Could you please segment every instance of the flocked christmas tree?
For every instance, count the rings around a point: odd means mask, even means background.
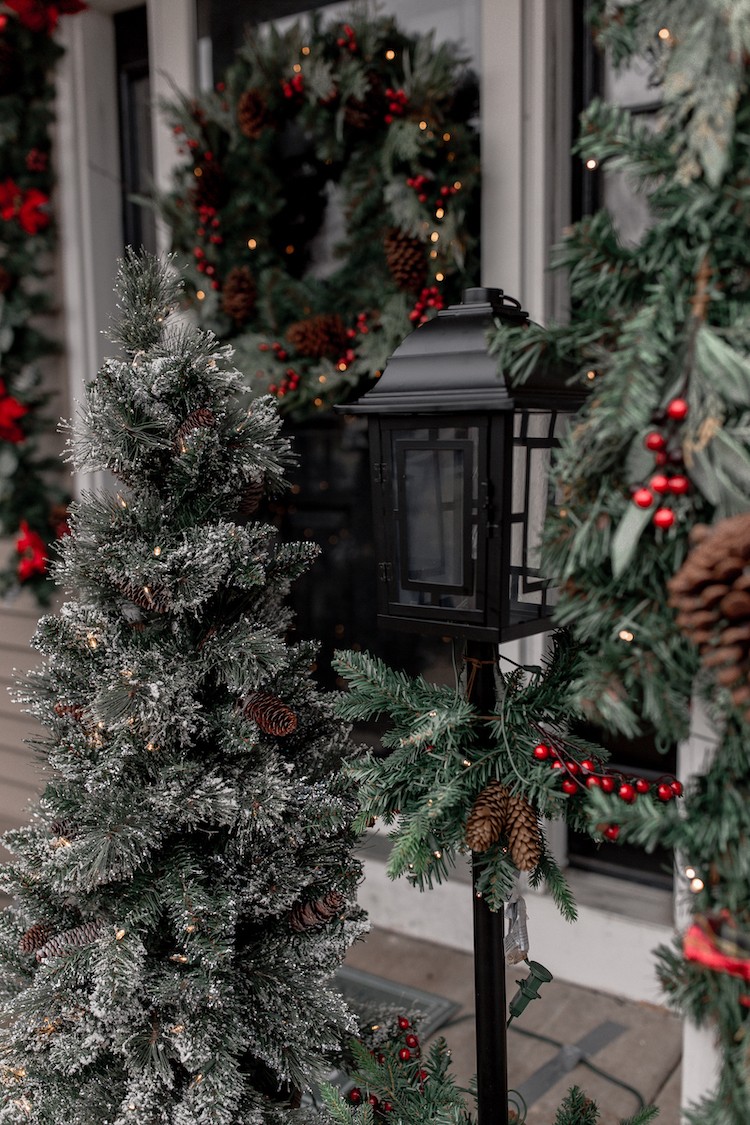
[[[261,398],[248,410],[236,405],[242,377],[210,334],[187,328],[170,316],[179,286],[157,260],[128,255],[118,278],[121,315],[113,337],[123,354],[106,362],[88,392],[80,428],[70,442],[77,467],[112,472],[118,492],[85,497],[76,509],[56,575],[72,594],[58,615],[42,618],[34,642],[46,659],[25,690],[27,706],[47,730],[37,743],[48,785],[29,825],[5,838],[13,856],[3,880],[13,901],[0,920],[1,985],[9,1000],[0,1045],[0,1122],[48,1125],[247,1125],[305,1114],[288,1107],[325,1068],[324,1054],[351,1028],[344,1004],[328,979],[363,926],[353,895],[359,868],[352,856],[352,794],[339,769],[348,752],[347,732],[309,679],[312,647],[287,645],[284,594],[314,553],[308,544],[279,544],[273,529],[250,515],[264,491],[278,491],[290,454],[273,403]]]

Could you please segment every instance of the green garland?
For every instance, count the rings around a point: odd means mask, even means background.
[[[0,569],[0,593],[21,585],[31,589],[41,604],[47,604],[53,590],[46,573],[51,542],[66,530],[66,494],[52,479],[59,462],[43,452],[43,438],[55,428],[44,412],[50,396],[41,389],[40,361],[57,352],[57,345],[37,327],[37,317],[53,310],[49,287],[50,263],[58,239],[49,203],[54,180],[50,164],[54,90],[50,76],[63,51],[52,37],[60,14],[71,14],[85,7],[77,0],[51,4],[38,0],[11,0],[0,8],[0,535],[16,536],[16,553]]]
[[[172,232],[174,248],[188,260],[188,289],[203,324],[235,345],[237,365],[250,374],[255,391],[275,394],[283,411],[298,421],[355,395],[376,375],[406,333],[478,281],[477,236],[479,168],[475,83],[453,46],[435,43],[431,35],[407,35],[392,18],[360,16],[323,25],[318,17],[280,32],[273,27],[254,31],[213,93],[166,107],[182,152],[190,159],[177,170],[173,191],[158,201]],[[315,241],[335,214],[345,225],[324,271],[314,265]]]

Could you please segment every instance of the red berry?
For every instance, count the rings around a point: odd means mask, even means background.
[[[648,434],[644,440],[644,444],[647,449],[655,452],[660,451],[665,449],[667,444],[666,439],[662,434],[657,431],[653,431]]]
[[[671,785],[666,783],[661,783],[657,788],[657,794],[660,800],[667,802],[671,800],[675,795],[675,794]]]
[[[428,1072],[423,1069],[419,1071],[419,1080],[424,1081],[429,1077]]]
[[[620,831],[620,827],[617,825],[609,825],[604,831],[604,836],[609,840],[614,841],[618,838]]]
[[[392,1112],[393,1106],[389,1101],[384,1101],[382,1105],[382,1110],[385,1112]]]
[[[410,1027],[410,1021],[406,1017],[402,1016],[398,1018],[398,1025],[400,1029],[404,1030]]]
[[[419,1045],[419,1042],[417,1036],[413,1034],[408,1034],[405,1038],[405,1042],[408,1047],[415,1048]]]
[[[379,1100],[376,1095],[370,1094],[368,1097],[368,1102],[373,1108],[377,1108],[379,1104]]]
[[[633,785],[627,782],[620,785],[618,792],[618,796],[627,803],[632,803],[636,798],[636,791]]]
[[[669,460],[668,454],[663,450],[655,452],[655,462],[657,466],[663,466],[667,464]]]
[[[570,774],[575,775],[580,772],[580,766],[574,761],[567,761],[565,764],[567,769]]]
[[[649,792],[650,786],[648,782],[645,778],[638,778],[635,783],[635,787],[638,793],[643,794]]]
[[[601,778],[600,784],[603,791],[607,793],[613,793],[615,786],[615,779],[609,776],[605,776]]]
[[[586,759],[580,763],[581,770],[586,773],[589,773],[593,771],[595,767],[593,761]]]
[[[411,1052],[408,1048],[404,1047],[399,1050],[398,1056],[401,1061],[408,1061],[411,1057]]]
[[[386,1059],[385,1055],[381,1053],[382,1054],[378,1054],[377,1059],[378,1063],[381,1065],[385,1064]]]
[[[550,749],[546,744],[540,743],[533,748],[533,756],[538,760],[542,761],[547,759],[550,755]]]
[[[586,784],[587,788],[601,787],[601,780],[596,776],[591,775],[586,780]]]
[[[644,509],[650,507],[654,498],[652,493],[649,489],[643,488],[638,488],[633,495],[633,500],[636,505]]]
[[[559,769],[557,770],[563,769],[563,763],[558,759],[556,759],[551,762],[551,768],[554,769]]]
[[[683,792],[683,786],[680,781],[675,779],[669,784],[675,796],[682,796]]]
[[[675,516],[673,511],[668,508],[658,508],[653,516],[653,522],[655,526],[664,529],[670,528],[675,523]]]
[[[685,419],[689,411],[689,406],[686,400],[682,398],[675,398],[667,405],[666,412],[669,418],[676,421],[681,421]]]
[[[658,493],[663,493],[669,490],[670,484],[669,478],[663,474],[655,474],[649,482],[649,486],[652,491]]]
[[[361,1103],[362,1099],[362,1091],[357,1087],[355,1087],[349,1092],[348,1097],[350,1102],[355,1105]]]
[[[575,794],[577,792],[578,786],[574,780],[570,778],[566,778],[562,783],[562,789],[566,794],[571,795]]]
[[[680,495],[687,493],[690,487],[690,481],[684,474],[676,474],[669,479],[669,489],[673,494]]]

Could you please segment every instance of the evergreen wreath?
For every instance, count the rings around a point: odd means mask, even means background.
[[[317,16],[281,32],[272,26],[252,33],[213,92],[166,107],[182,153],[190,157],[176,172],[173,191],[157,202],[172,231],[174,249],[188,259],[188,291],[203,323],[223,339],[233,339],[239,366],[253,377],[254,390],[275,394],[283,411],[297,421],[353,396],[374,376],[404,335],[477,281],[478,136],[471,123],[477,108],[476,83],[452,44],[435,44],[432,35],[407,35],[392,18],[362,15],[324,25]],[[333,242],[336,249],[324,267],[315,257]],[[346,228],[340,237],[331,229],[341,218]]]
[[[50,162],[54,88],[49,77],[63,49],[51,38],[61,15],[79,12],[86,6],[78,0],[59,0],[54,4],[39,0],[9,0],[0,6],[0,534],[15,537],[16,554],[0,567],[0,594],[20,584],[31,588],[42,605],[48,603],[52,588],[46,576],[50,543],[66,530],[66,495],[47,476],[57,468],[57,460],[41,451],[43,436],[54,428],[43,412],[49,396],[41,388],[40,360],[56,352],[56,344],[37,328],[36,318],[52,309],[47,287],[50,260],[56,246],[56,232],[49,204],[54,181]]]

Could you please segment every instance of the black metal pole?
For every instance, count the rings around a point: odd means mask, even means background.
[[[477,896],[476,886],[483,860],[474,855],[472,865],[475,989],[475,1010],[477,1073],[477,1103],[478,1125],[508,1125],[508,1098],[505,964],[504,947],[505,925],[504,912],[492,912],[482,898]],[[495,686],[494,669],[497,658],[497,649],[495,644],[470,641],[466,647],[468,698],[484,714],[491,713],[495,703]]]

